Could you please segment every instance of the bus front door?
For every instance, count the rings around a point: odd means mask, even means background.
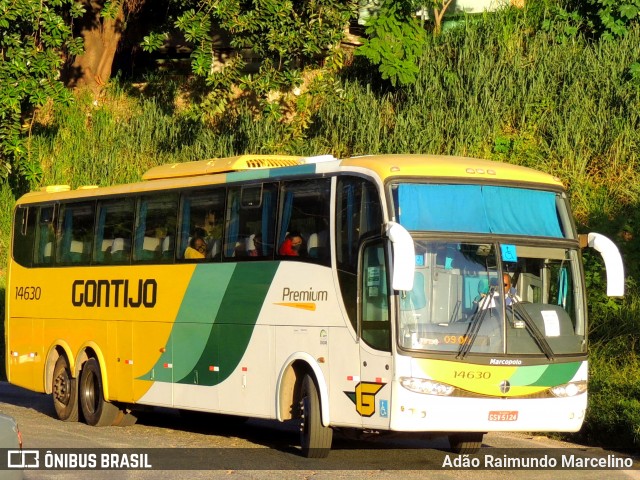
[[[358,331],[360,339],[360,380],[355,393],[356,408],[362,419],[364,429],[388,429],[390,420],[391,378],[393,370],[391,351],[391,331],[389,306],[388,271],[384,243],[380,238],[363,244],[360,259],[360,309],[358,317]]]

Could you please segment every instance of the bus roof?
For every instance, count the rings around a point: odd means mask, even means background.
[[[391,177],[404,177],[446,178],[465,179],[479,181],[486,180],[499,182],[503,181],[521,183],[531,183],[563,187],[560,179],[549,174],[529,168],[511,164],[469,157],[437,155],[407,154],[390,154],[388,155],[375,155],[354,157],[342,160],[341,165],[345,167],[364,167],[377,173],[383,182]]]
[[[221,184],[247,180],[268,179],[307,174],[371,170],[384,182],[395,177],[407,178],[452,179],[468,181],[488,181],[537,184],[561,187],[562,183],[558,178],[536,170],[520,166],[468,157],[411,154],[361,156],[338,160],[329,155],[306,157],[275,155],[245,155],[191,162],[166,164],[149,169],[143,176],[141,182],[104,187],[84,186],[74,190],[65,185],[53,185],[26,194],[19,199],[18,203],[26,203],[133,193],[183,187],[195,187],[213,184]]]

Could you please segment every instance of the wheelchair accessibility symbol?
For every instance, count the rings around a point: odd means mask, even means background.
[[[388,400],[380,400],[379,403],[379,411],[380,417],[384,418],[388,418]]]

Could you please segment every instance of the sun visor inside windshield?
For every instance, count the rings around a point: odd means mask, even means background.
[[[400,184],[398,188],[398,222],[410,231],[442,231],[526,235],[563,238],[563,234],[556,206],[556,194],[552,192],[507,187],[467,185]]]

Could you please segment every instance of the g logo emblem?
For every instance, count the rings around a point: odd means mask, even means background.
[[[368,382],[360,382],[356,387],[354,392],[344,392],[354,403],[356,407],[356,411],[363,417],[372,417],[375,413],[375,395],[387,384]]]

